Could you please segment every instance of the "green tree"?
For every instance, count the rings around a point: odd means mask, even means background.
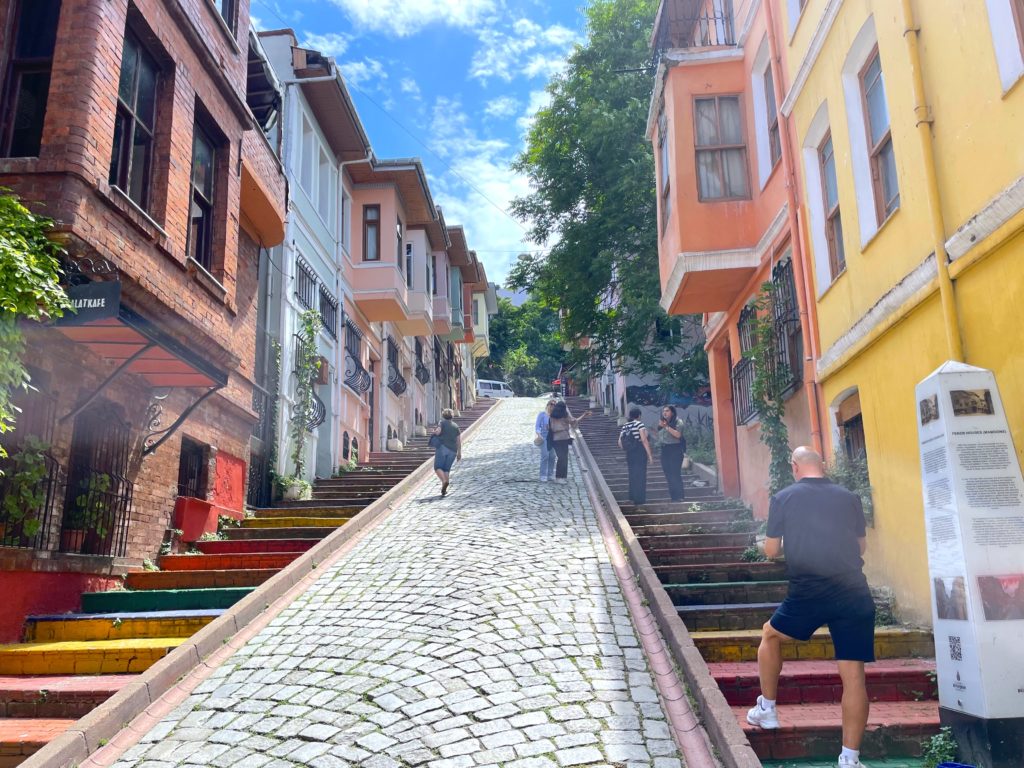
[[[533,365],[516,374],[537,379],[546,384],[557,375],[564,354],[558,334],[558,316],[555,311],[534,300],[528,300],[518,307],[505,297],[499,300],[499,313],[490,319],[489,334],[490,356],[477,361],[477,374],[479,378],[500,379],[507,375],[505,364],[506,356],[512,351],[523,347],[527,355],[533,359]]]
[[[523,254],[512,268],[507,285],[528,290],[542,305],[561,311],[560,339],[572,349],[570,362],[584,362],[594,370],[611,361],[627,372],[663,372],[664,360],[678,355],[702,354],[699,320],[667,317],[658,302],[660,291],[657,251],[656,191],[652,148],[645,135],[651,88],[649,41],[658,0],[593,0],[587,9],[588,39],[570,55],[565,72],[549,83],[550,105],[537,114],[525,150],[512,166],[529,177],[534,192],[513,202],[513,213],[530,224],[529,239],[539,244],[554,241],[547,255]]]
[[[0,189],[0,436],[14,429],[17,410],[12,401],[15,390],[29,386],[30,377],[22,362],[24,344],[18,321],[23,319],[40,322],[59,317],[71,306],[60,284],[59,258],[63,253],[62,247],[49,237],[52,227],[52,220],[32,213],[12,194]],[[6,456],[6,452],[0,443],[0,456]]]

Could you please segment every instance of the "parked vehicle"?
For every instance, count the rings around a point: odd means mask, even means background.
[[[510,398],[515,396],[515,394],[507,382],[488,380],[477,380],[476,391],[477,397],[504,398]]]

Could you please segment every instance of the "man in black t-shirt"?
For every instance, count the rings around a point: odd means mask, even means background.
[[[792,454],[792,469],[796,482],[771,498],[764,551],[769,558],[777,558],[784,547],[789,585],[787,597],[765,625],[757,657],[762,694],[747,715],[747,722],[765,729],[780,727],[775,705],[783,661],[781,643],[787,640],[807,641],[819,627],[828,624],[842,681],[843,744],[838,766],[844,768],[860,767],[859,750],[868,717],[869,706],[865,681],[864,663],[874,661],[874,603],[862,570],[865,547],[865,520],[860,497],[826,479],[820,454],[808,447],[799,447]]]

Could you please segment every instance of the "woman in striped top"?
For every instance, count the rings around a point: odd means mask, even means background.
[[[629,498],[636,504],[642,504],[646,502],[647,469],[649,463],[653,458],[646,427],[640,419],[642,414],[641,409],[634,406],[629,411],[628,415],[629,421],[621,429],[618,444],[625,451],[629,478]]]

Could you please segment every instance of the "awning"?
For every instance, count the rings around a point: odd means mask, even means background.
[[[123,366],[121,373],[132,373],[141,377],[154,388],[200,388],[219,387],[227,384],[227,374],[216,367],[160,329],[152,322],[127,307],[120,306],[116,316],[92,320],[78,324],[74,315],[70,314],[56,325],[56,329],[72,341],[85,345],[93,354]]]

